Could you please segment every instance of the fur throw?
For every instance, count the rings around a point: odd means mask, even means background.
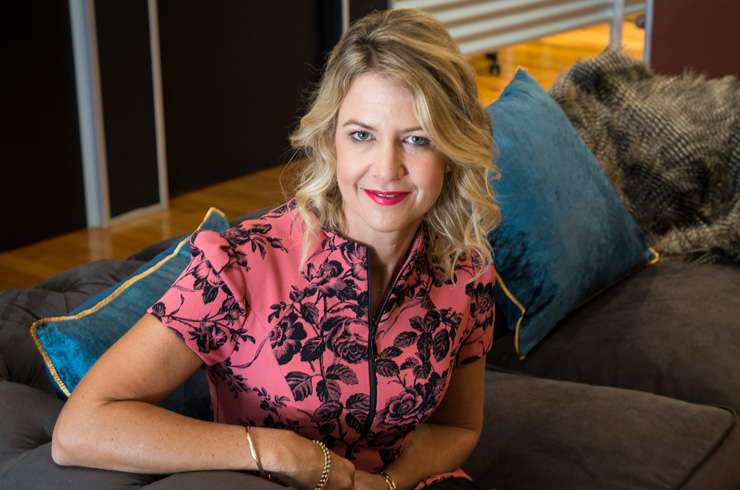
[[[615,187],[623,203],[638,221],[652,246],[664,255],[684,255],[687,259],[701,262],[740,261],[740,82],[732,76],[710,80],[693,73],[672,77],[656,75],[640,61],[630,58],[619,51],[608,49],[595,58],[579,62],[562,75],[549,92],[560,105]]]

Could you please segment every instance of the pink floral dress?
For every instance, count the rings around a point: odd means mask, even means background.
[[[428,238],[425,226],[420,226],[375,319],[368,318],[370,269],[367,247],[332,231],[322,231],[304,266],[300,267],[303,225],[295,209],[295,201],[290,201],[259,218],[247,220],[221,234],[203,230],[191,239],[193,259],[173,285],[149,311],[175,332],[206,363],[215,422],[290,429],[306,437],[323,440],[331,450],[351,460],[359,470],[379,472],[401,453],[405,438],[432,414],[444,397],[454,366],[483,358],[493,344],[493,266],[471,284],[475,264],[467,257],[457,262],[455,284],[430,265],[424,252]],[[422,479],[416,489],[450,476],[471,478],[461,469]]]

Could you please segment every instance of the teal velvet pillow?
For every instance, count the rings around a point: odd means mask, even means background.
[[[146,263],[128,278],[88,300],[65,316],[40,319],[31,326],[30,332],[45,362],[53,385],[65,396],[69,396],[82,378],[102,354],[125,333],[170,286],[189,262],[190,256],[189,235]],[[196,373],[160,404],[167,408],[189,416],[207,420],[211,419],[209,392],[204,369],[199,369]],[[230,226],[224,214],[212,207],[196,230],[206,229],[223,232]]]
[[[647,246],[638,224],[620,202],[610,182],[557,103],[524,70],[519,69],[498,100],[486,109],[493,123],[496,152],[493,159],[501,171],[501,177],[490,181],[502,211],[502,224],[488,236],[494,251],[498,283],[494,293],[497,304],[497,323],[515,332],[515,346],[520,357],[528,353],[570,312],[596,293],[617,282],[638,266],[658,257]]]

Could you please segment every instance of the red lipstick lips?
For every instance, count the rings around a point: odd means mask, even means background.
[[[383,191],[364,189],[370,199],[377,203],[381,205],[394,205],[401,202],[409,193],[407,192]]]

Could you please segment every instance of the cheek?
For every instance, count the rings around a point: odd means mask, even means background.
[[[338,182],[341,184],[346,180],[347,171],[352,167],[348,164],[349,160],[349,155],[345,144],[341,142],[337,141],[335,145],[336,161],[336,173]]]
[[[337,180],[340,186],[350,186],[356,184],[366,172],[363,163],[363,157],[353,147],[351,143],[337,143],[335,147],[336,149],[336,170]]]
[[[436,200],[442,189],[444,181],[444,162],[439,159],[433,158],[424,162],[418,166],[417,174],[415,179],[420,187],[425,191],[427,198]]]

